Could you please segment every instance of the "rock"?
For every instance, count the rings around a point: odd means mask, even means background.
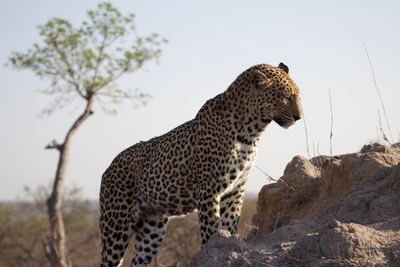
[[[371,144],[363,147],[360,152],[332,157],[320,156],[309,160],[300,156],[295,156],[285,169],[284,174],[277,183],[265,185],[258,195],[257,213],[252,220],[258,229],[252,231],[245,241],[222,231],[218,232],[188,266],[350,266],[400,266],[400,144],[385,146],[378,144]]]
[[[237,261],[239,257],[239,253],[236,251],[240,251],[241,242],[238,236],[232,236],[228,231],[224,230],[219,230],[213,235],[205,246],[200,252],[199,254],[195,256],[192,260],[192,265],[197,265],[215,267],[225,265],[229,266],[233,266],[232,263]],[[222,256],[220,253],[220,251],[226,251]]]

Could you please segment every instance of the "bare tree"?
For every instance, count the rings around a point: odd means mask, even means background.
[[[144,37],[138,36],[135,29],[133,14],[124,15],[109,3],[100,3],[95,10],[87,11],[88,19],[76,29],[68,20],[57,18],[50,19],[46,24],[39,26],[39,33],[43,40],[43,44],[35,44],[26,53],[14,52],[9,59],[9,64],[18,69],[29,69],[40,78],[46,78],[51,81],[50,87],[42,92],[54,97],[49,107],[44,110],[44,114],[49,114],[58,109],[66,106],[76,99],[82,101],[85,106],[81,114],[77,117],[68,130],[62,142],[52,141],[45,148],[58,151],[59,157],[51,194],[47,201],[48,216],[51,227],[45,248],[48,259],[53,266],[60,267],[70,266],[65,244],[66,240],[63,217],[61,210],[64,191],[64,180],[69,157],[69,150],[73,136],[79,128],[93,113],[93,107],[96,99],[106,111],[113,111],[110,105],[119,103],[125,99],[131,99],[143,104],[148,100],[149,96],[136,90],[125,90],[117,86],[115,81],[123,75],[140,69],[146,63],[152,60],[158,60],[161,55],[161,44],[167,41],[156,34]],[[129,43],[130,47],[126,48]]]

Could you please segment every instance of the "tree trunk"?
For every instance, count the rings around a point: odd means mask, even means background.
[[[59,152],[59,158],[51,194],[47,201],[48,214],[50,225],[50,231],[45,249],[46,255],[52,267],[66,267],[71,266],[66,248],[66,238],[63,217],[62,210],[62,206],[64,191],[64,180],[69,157],[69,150],[72,138],[76,131],[89,116],[93,114],[92,109],[94,99],[93,95],[88,96],[84,112],[78,117],[68,131],[64,141],[61,145],[54,142],[50,144],[45,148],[50,149],[57,149]]]

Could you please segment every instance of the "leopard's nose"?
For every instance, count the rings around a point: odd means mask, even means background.
[[[302,118],[298,115],[293,115],[294,120],[296,121],[301,119]]]

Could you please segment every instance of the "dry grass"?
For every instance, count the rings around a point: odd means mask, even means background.
[[[12,203],[0,204],[0,267],[11,266],[49,266],[44,254],[41,241],[45,235],[47,222],[47,218],[44,210],[36,207],[36,203],[26,203],[20,204]],[[76,266],[98,266],[100,258],[100,248],[97,204],[83,201],[75,201],[66,215],[66,223],[68,238],[68,248],[72,263]],[[200,242],[197,215],[194,213],[182,218],[171,219],[168,226],[166,237],[156,259],[151,266],[153,267],[168,266],[175,263],[180,267],[189,262],[193,255],[200,250]],[[241,237],[245,237],[253,227],[252,218],[256,211],[256,198],[246,199],[243,205],[241,217],[238,228],[238,232]],[[130,266],[134,249],[132,243],[127,250],[124,261],[122,266]]]
[[[385,141],[387,141],[392,144],[394,140],[393,137],[391,129],[386,110],[384,102],[382,97],[381,92],[378,86],[373,64],[367,48],[367,44],[363,43],[364,48],[369,64],[371,70],[371,74],[373,79],[374,87],[375,88],[378,95],[378,96],[385,120],[387,129],[389,134],[390,140],[387,137],[387,135],[385,135],[381,125],[380,126],[381,131],[384,137]],[[379,120],[380,120],[379,108],[378,110]]]

